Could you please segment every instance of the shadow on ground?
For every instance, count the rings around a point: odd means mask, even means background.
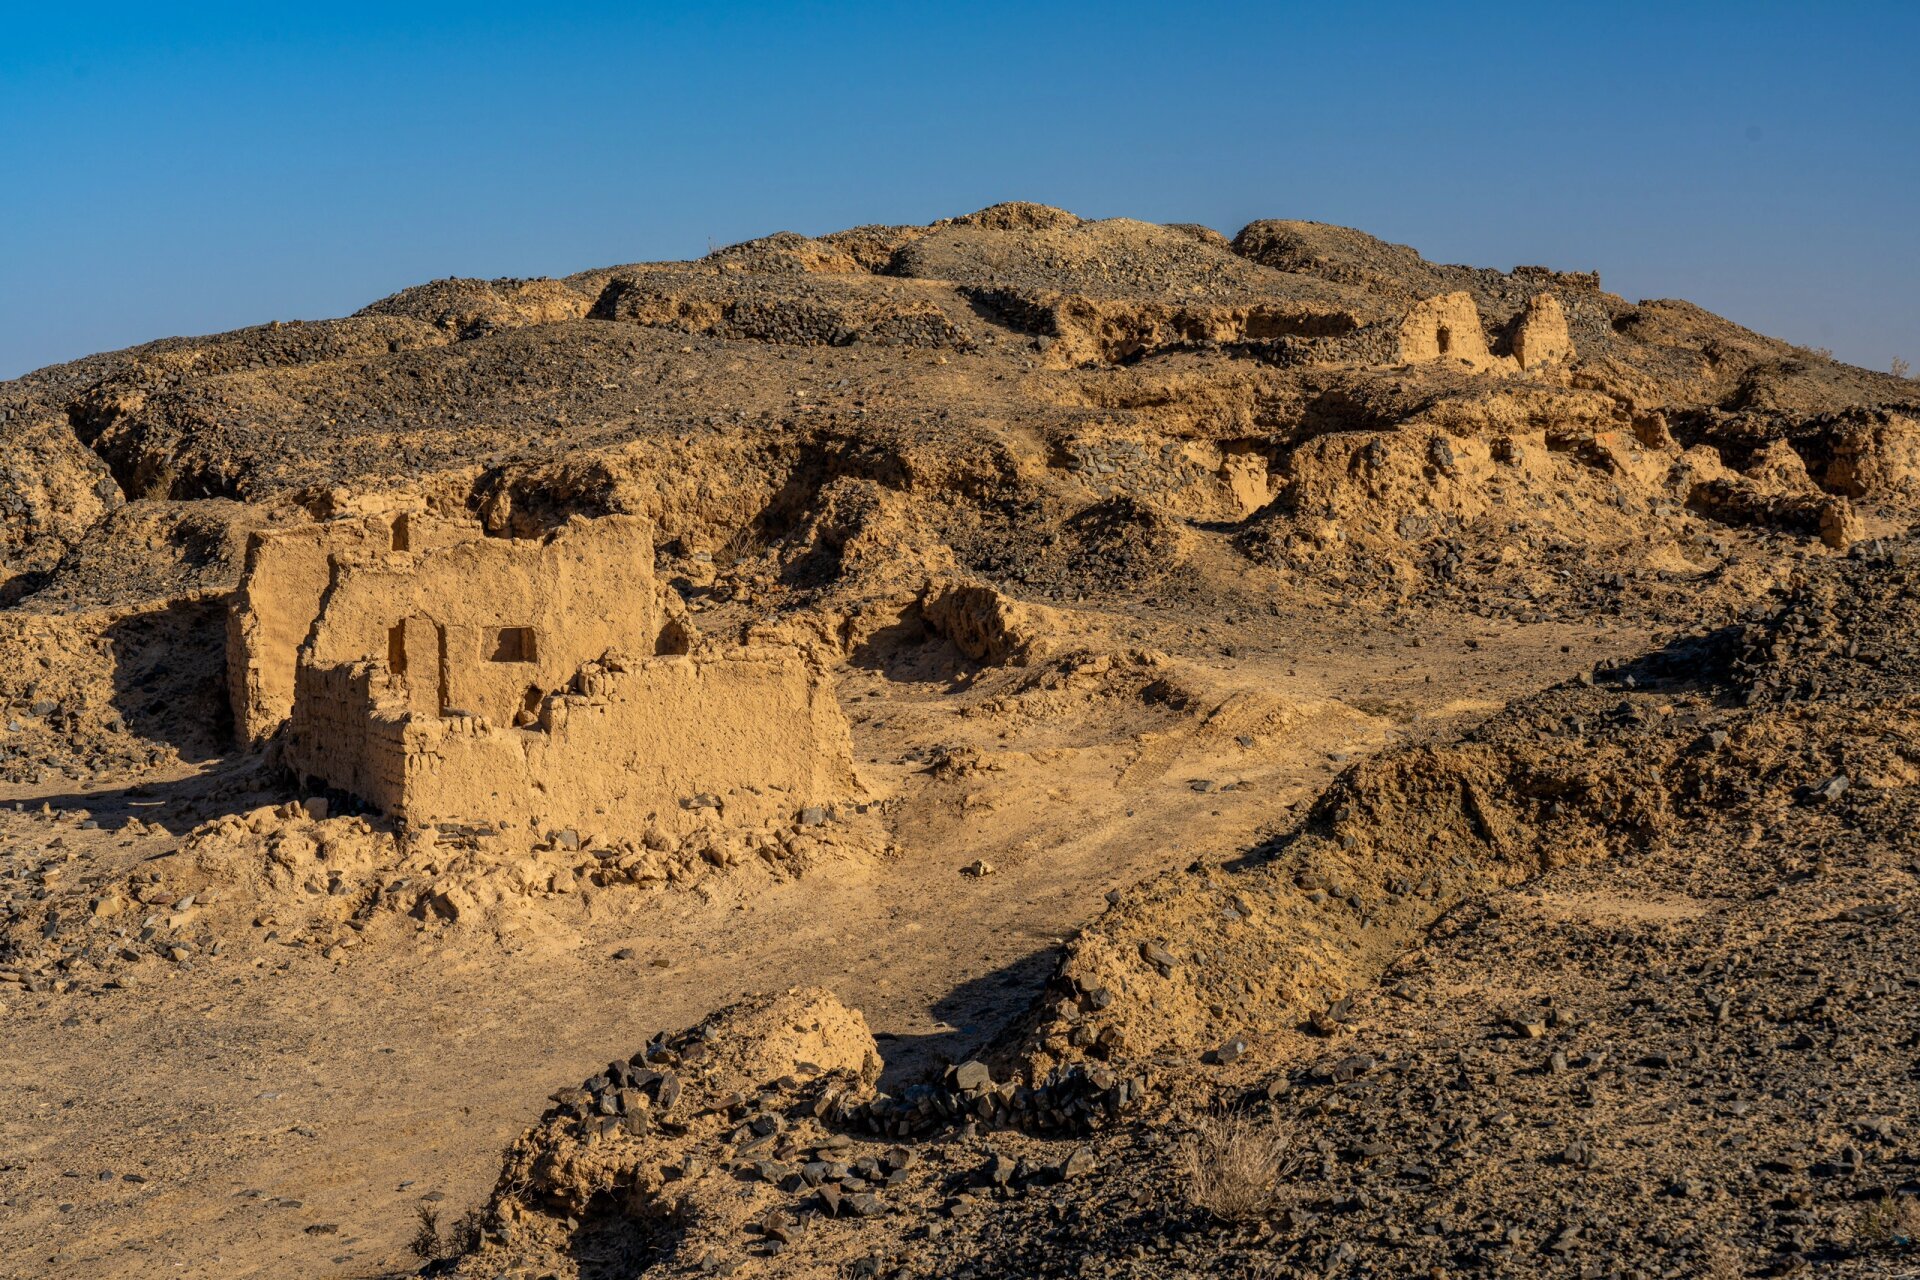
[[[896,1094],[912,1084],[936,1082],[946,1067],[984,1051],[1024,1012],[1041,993],[1060,962],[1061,947],[1048,946],[958,985],[931,1005],[931,1014],[953,1030],[917,1035],[903,1035],[876,1028],[875,1035],[885,1065],[878,1085],[883,1091]]]
[[[145,781],[122,787],[49,793],[16,801],[24,808],[37,810],[43,803],[55,810],[85,809],[102,830],[119,831],[135,818],[179,835],[210,819],[289,800],[292,793],[258,755],[244,755],[211,761],[199,771],[181,776]]]

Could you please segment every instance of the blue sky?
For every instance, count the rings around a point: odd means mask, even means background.
[[[1593,269],[1627,297],[1683,296],[1752,326],[1881,369],[1920,350],[1920,5],[1085,4],[595,5],[32,5],[0,3],[0,376],[149,338],[346,313],[394,290],[439,276],[555,275],[609,263],[678,257],[779,228],[816,233],[864,222],[920,222],[1016,197],[1058,204],[1083,215],[1203,222],[1230,233],[1257,216],[1352,224],[1449,262]]]

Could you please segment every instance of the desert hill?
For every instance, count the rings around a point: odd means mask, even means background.
[[[344,317],[160,341],[0,382],[0,1274],[769,1275],[1888,1274],[1911,1257],[1914,991],[1901,966],[1916,863],[1912,524],[1920,507],[1920,383],[1850,367],[1673,300],[1627,301],[1584,270],[1447,266],[1349,228],[1274,219],[1227,235],[1012,203],[931,224],[768,236],[685,262],[614,266],[555,280],[437,280]]]

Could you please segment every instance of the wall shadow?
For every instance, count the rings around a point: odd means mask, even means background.
[[[119,831],[135,818],[179,836],[208,820],[290,800],[294,793],[283,777],[256,755],[243,755],[215,762],[202,771],[181,777],[131,783],[122,787],[49,793],[18,801],[25,809],[34,810],[44,803],[57,810],[85,809],[102,830]]]
[[[923,1034],[900,1034],[876,1027],[875,1032],[884,1066],[878,1087],[894,1095],[915,1083],[935,1083],[947,1066],[984,1053],[1031,1007],[1058,968],[1063,948],[1055,945],[1037,949],[1007,964],[958,985],[930,1005],[929,1013],[954,1030]]]

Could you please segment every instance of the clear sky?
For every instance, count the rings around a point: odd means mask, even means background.
[[[1207,3],[726,5],[407,4],[0,3],[0,376],[155,337],[346,313],[397,289],[441,276],[553,275],[620,262],[683,257],[776,229],[820,233],[863,222],[921,222],[1017,197],[1061,205],[1083,215],[1203,222],[1229,233],[1258,216],[1351,224],[1449,262],[1601,270],[1606,287],[1631,297],[1683,296],[1764,331],[1884,370],[1896,355],[1920,367],[1920,3],[1476,4]]]

